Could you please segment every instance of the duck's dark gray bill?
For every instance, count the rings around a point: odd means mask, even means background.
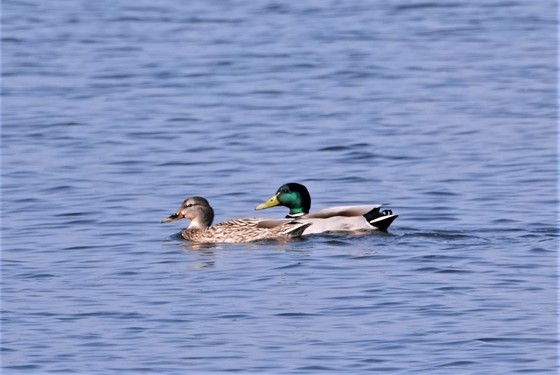
[[[169,222],[180,219],[179,214],[177,213],[175,213],[164,219],[160,222],[163,223]]]

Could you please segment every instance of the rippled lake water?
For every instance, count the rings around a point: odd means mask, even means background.
[[[2,374],[55,373],[385,373],[476,374],[557,373],[557,269],[558,233],[557,147],[556,2],[520,0],[428,1],[314,1],[302,2],[248,1],[66,1],[8,0],[2,6]],[[188,195],[204,195],[216,209],[217,221],[243,216],[283,217],[283,207],[256,212],[252,209],[290,180],[307,184],[316,208],[346,204],[383,203],[400,215],[387,234],[313,236],[287,243],[260,243],[195,247],[175,236],[187,222],[160,224]]]

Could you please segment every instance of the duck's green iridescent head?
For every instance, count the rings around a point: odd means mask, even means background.
[[[267,201],[259,205],[254,209],[259,210],[271,207],[278,206],[284,206],[290,209],[288,217],[295,217],[304,215],[310,212],[311,198],[307,188],[303,185],[296,183],[288,183],[283,185],[277,190],[276,194]]]

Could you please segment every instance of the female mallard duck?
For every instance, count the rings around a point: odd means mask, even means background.
[[[181,236],[185,239],[193,242],[206,243],[239,243],[263,240],[285,240],[300,237],[304,230],[312,223],[306,223],[296,222],[292,220],[284,222],[279,222],[262,219],[246,218],[248,219],[232,219],[212,226],[214,216],[214,212],[208,201],[203,197],[196,196],[185,199],[180,208],[177,212],[162,220],[162,223],[169,222],[185,218],[191,220],[190,225],[181,232]]]
[[[305,186],[297,183],[289,183],[283,185],[279,188],[274,196],[267,201],[257,206],[255,209],[260,210],[275,206],[284,206],[290,209],[289,213],[285,218],[313,224],[304,231],[304,235],[318,233],[333,231],[339,231],[356,232],[374,230],[379,230],[386,231],[390,225],[398,216],[390,210],[380,211],[381,205],[342,206],[323,209],[315,212],[310,213],[311,199],[309,192]]]

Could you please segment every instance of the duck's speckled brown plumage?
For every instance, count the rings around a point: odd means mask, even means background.
[[[212,226],[214,214],[213,210],[206,199],[199,197],[190,197],[185,200],[178,211],[167,218],[163,219],[162,222],[168,222],[184,218],[191,220],[191,224],[181,232],[182,237],[187,240],[200,243],[240,243],[264,240],[286,240],[299,237],[310,224],[306,223],[297,223],[293,221],[262,225],[259,225],[267,220],[254,218],[232,219]]]

